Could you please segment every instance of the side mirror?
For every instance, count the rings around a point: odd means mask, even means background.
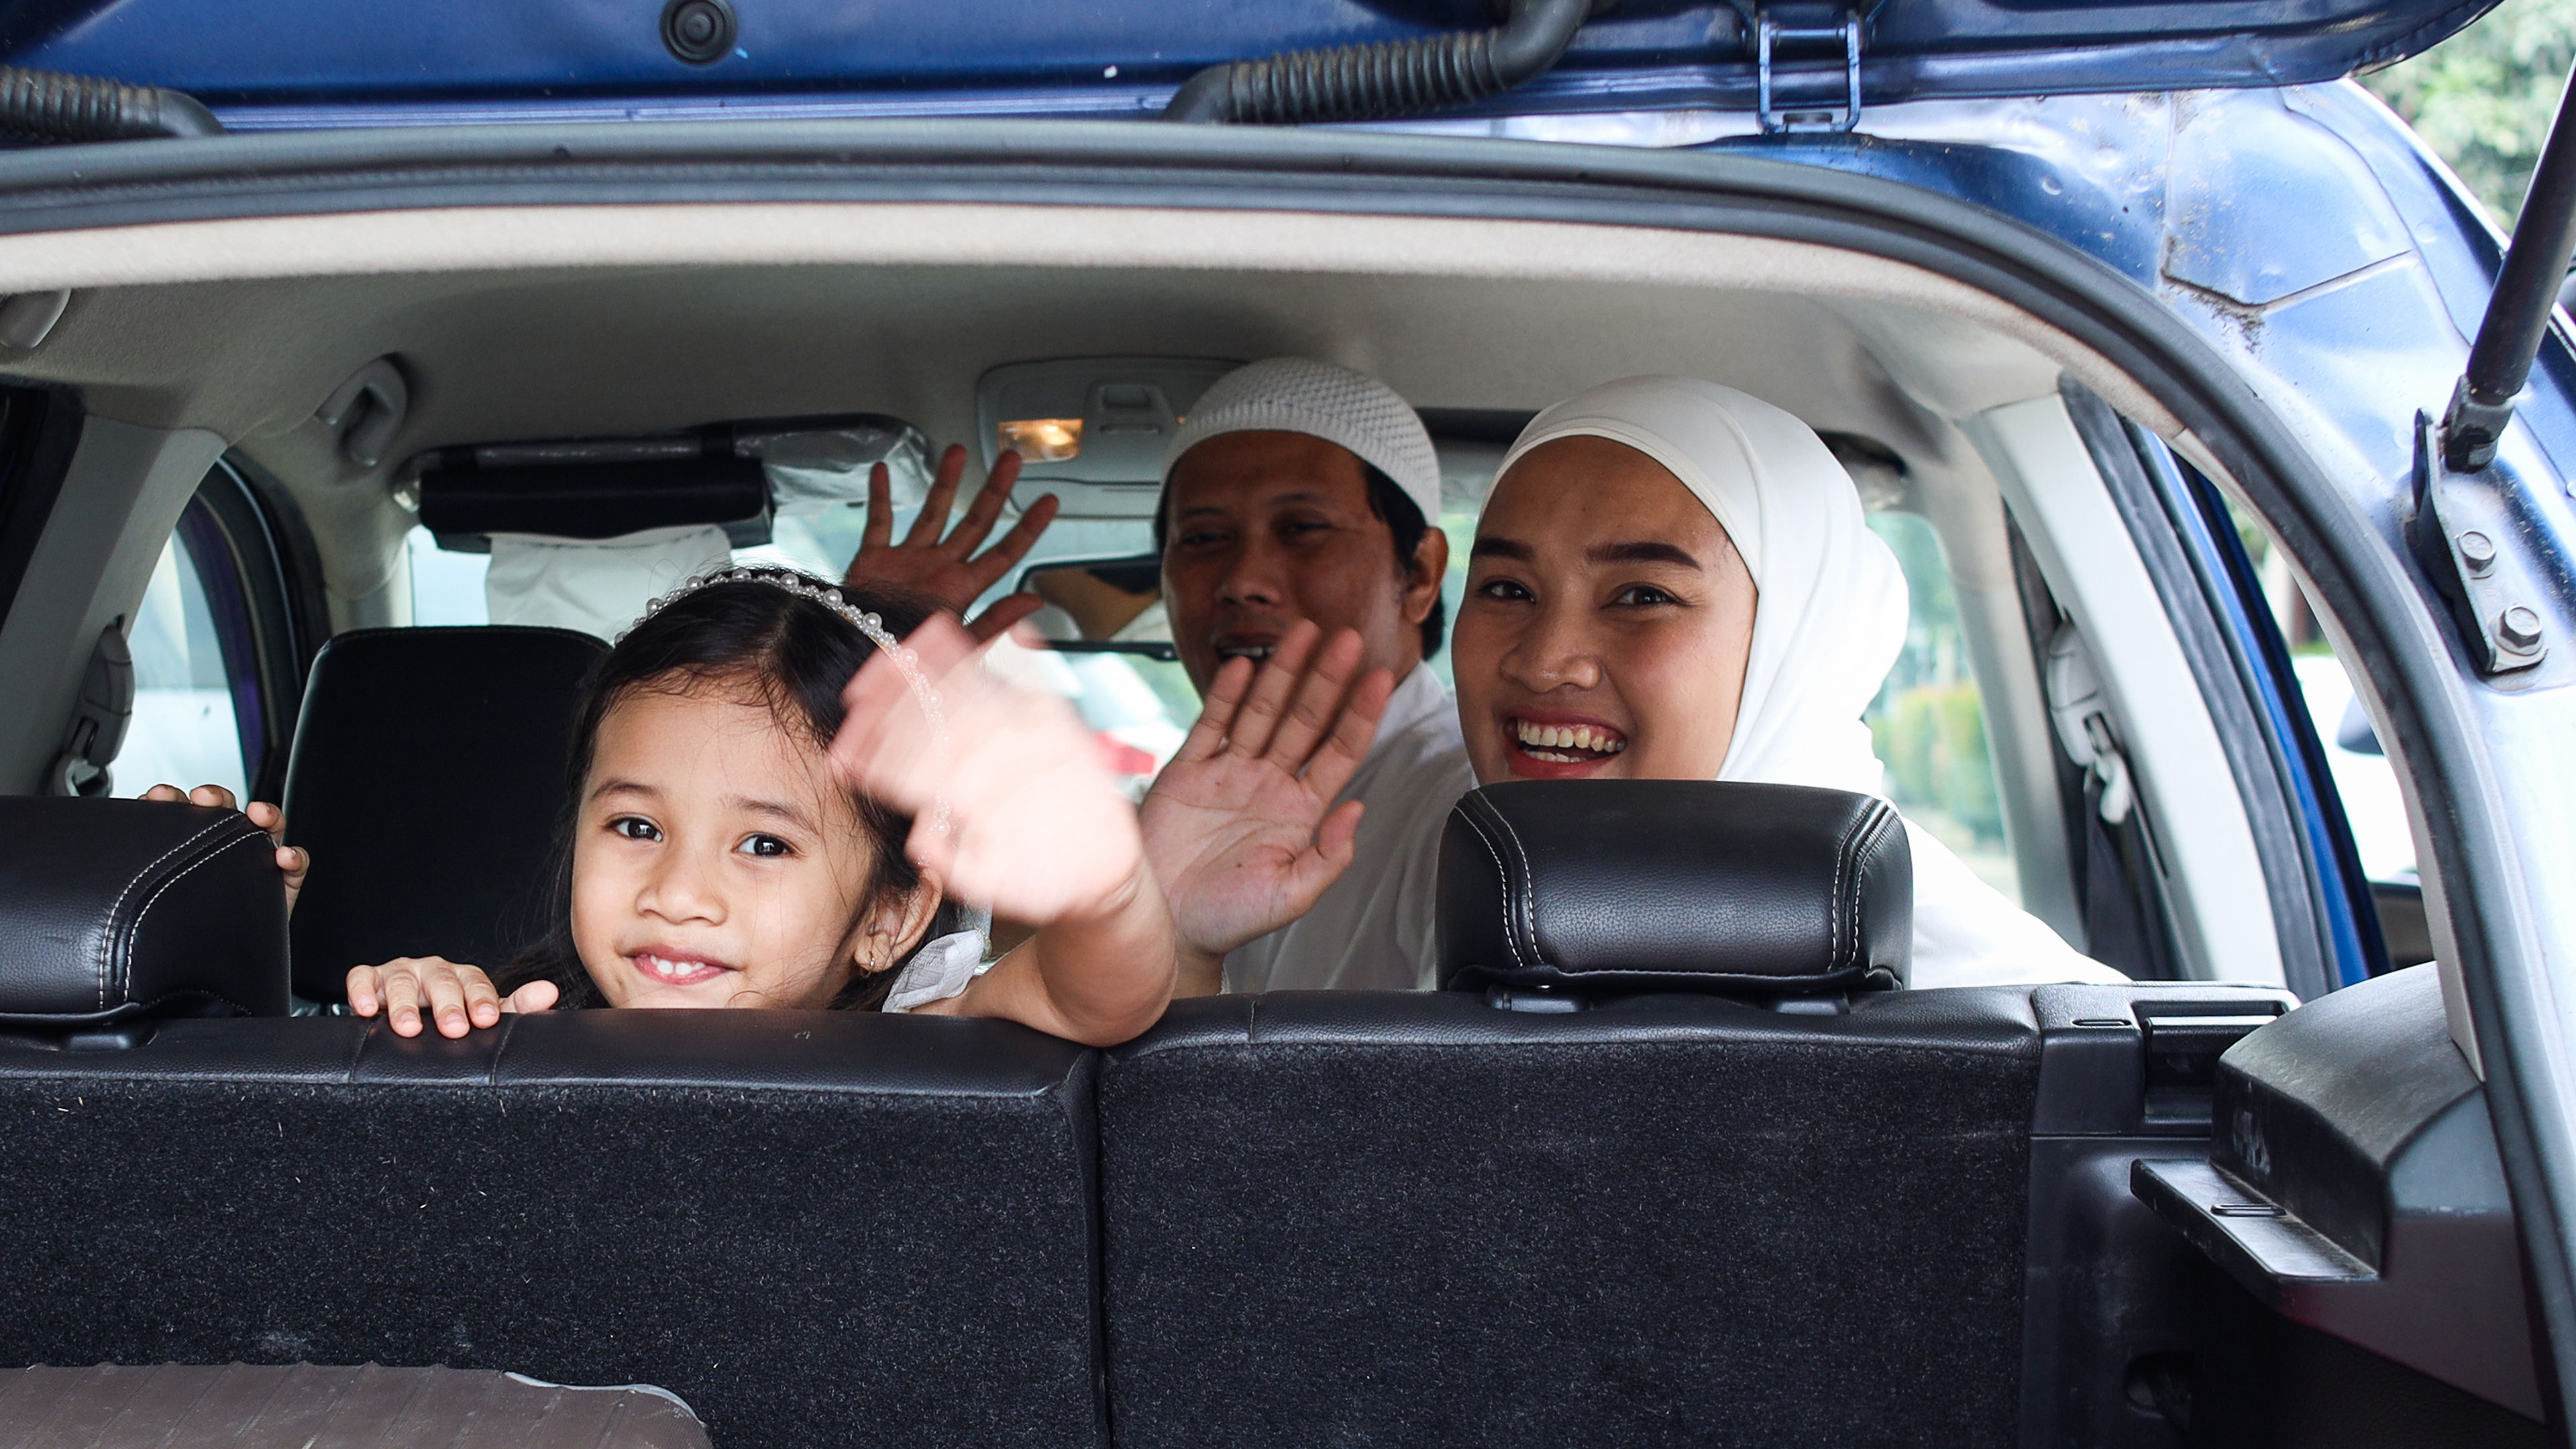
[[[1047,605],[1028,621],[1049,646],[1065,652],[1128,653],[1170,662],[1177,659],[1162,601],[1159,555],[1051,564],[1026,570],[1020,577],[1019,589],[1037,594]]]

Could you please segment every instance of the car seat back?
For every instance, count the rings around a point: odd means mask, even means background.
[[[1110,1053],[1100,1090],[1105,1281],[1112,1412],[1122,1446],[1438,1443],[1528,1445],[2004,1443],[2014,1438],[2022,1337],[2027,1138],[2040,1054],[2025,987],[1879,994],[1836,1016],[1794,1015],[1703,995],[1640,996],[1565,1014],[1501,1010],[1469,994],[1291,993],[1181,1003],[1149,1037]]]
[[[824,1012],[596,1010],[519,1017],[463,1040],[405,1039],[353,1017],[176,1022],[124,1051],[0,1051],[0,1365],[373,1363],[505,1370],[556,1383],[661,1385],[688,1401],[716,1443],[752,1449],[859,1443],[973,1446],[1092,1446],[1099,1439],[1091,1175],[1092,1053],[1011,1025],[949,1018]]]
[[[315,658],[292,748],[284,802],[288,842],[312,850],[312,865],[292,920],[295,992],[309,1001],[339,1002],[348,968],[409,956],[435,956],[496,968],[544,933],[553,894],[554,847],[569,800],[566,773],[582,680],[606,649],[596,638],[566,630],[485,626],[359,630],[335,636]]]
[[[1182,1004],[1149,1036],[1109,1053],[1099,1096],[1112,1415],[1123,1445],[1468,1442],[1483,1445],[1725,1443],[1998,1443],[2013,1437],[2022,1340],[2023,1224],[2041,1043],[2027,989],[1902,992],[1911,879],[1893,812],[1868,797],[1778,787],[1579,782],[1509,785],[1470,793],[1453,812],[1441,869],[1443,977],[1464,989],[1432,994],[1288,993]]]

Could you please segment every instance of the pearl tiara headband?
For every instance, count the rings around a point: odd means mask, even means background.
[[[692,578],[648,604],[636,623],[641,624],[674,602],[712,586],[736,583],[761,583],[819,604],[848,621],[899,668],[932,729],[935,750],[944,757],[949,741],[939,695],[919,665],[917,653],[901,644],[886,628],[879,614],[857,610],[836,588],[822,586],[791,570],[729,567]],[[943,793],[934,793],[929,824],[934,833],[945,835],[950,830],[950,807]]]

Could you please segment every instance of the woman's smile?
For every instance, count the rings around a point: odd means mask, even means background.
[[[1629,748],[1627,733],[1595,716],[1553,709],[1510,710],[1501,717],[1500,728],[1513,776],[1531,779],[1583,778],[1595,774]]]

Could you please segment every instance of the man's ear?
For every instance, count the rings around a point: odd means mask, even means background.
[[[1449,559],[1449,545],[1445,533],[1435,524],[1426,528],[1416,547],[1405,582],[1404,607],[1406,622],[1419,625],[1438,602]]]
[[[933,871],[920,870],[918,885],[909,892],[884,891],[869,907],[852,950],[856,963],[862,970],[884,971],[893,967],[922,943],[944,899],[944,883]]]

